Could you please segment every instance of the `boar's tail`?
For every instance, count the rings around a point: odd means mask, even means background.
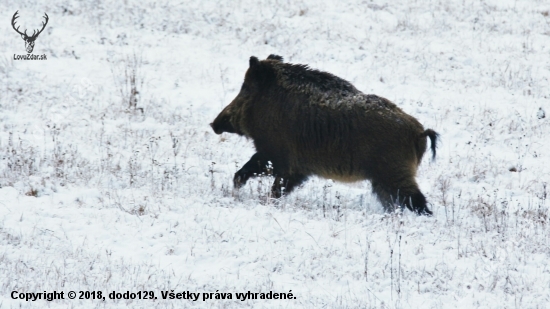
[[[431,142],[432,158],[432,160],[435,160],[436,154],[437,143],[439,136],[439,134],[433,130],[431,129],[427,129],[420,135],[420,139],[421,138],[429,137]]]

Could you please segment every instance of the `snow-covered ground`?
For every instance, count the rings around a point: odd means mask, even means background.
[[[44,2],[1,0],[0,63],[0,308],[546,308],[550,302],[550,145],[550,3],[545,0],[473,0],[255,1],[85,1],[61,0]],[[362,91],[386,97],[442,136],[437,161],[423,160],[417,179],[435,214],[430,219],[409,213],[386,215],[372,198],[369,183],[342,184],[315,178],[281,201],[268,199],[272,178],[252,180],[238,193],[232,191],[232,174],[254,154],[252,142],[232,134],[215,135],[208,124],[237,95],[251,55],[263,58],[272,53],[346,78]],[[153,291],[158,300],[13,300],[11,292],[78,291],[126,292]],[[10,19],[18,9],[21,28],[40,28],[44,11],[49,15],[49,24],[36,41],[34,54],[47,54],[47,61],[13,60],[13,54],[25,54],[23,39],[11,28]],[[232,300],[162,300],[161,291],[232,294]],[[236,292],[293,293],[292,300],[237,300]]]

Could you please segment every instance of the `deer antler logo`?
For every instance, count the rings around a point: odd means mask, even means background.
[[[30,36],[27,35],[26,30],[23,33],[19,31],[19,26],[16,28],[15,22],[18,17],[19,19],[19,15],[17,17],[18,11],[16,11],[12,18],[12,19],[11,23],[14,30],[21,35],[21,36],[25,42],[25,47],[27,51],[28,54],[32,53],[34,47],[35,41],[39,34],[43,31],[47,24],[49,19],[48,14],[44,13],[45,22],[43,22],[43,24],[42,29],[37,32],[33,29],[33,34]]]

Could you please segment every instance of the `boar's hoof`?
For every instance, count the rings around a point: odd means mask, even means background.
[[[408,208],[412,210],[418,215],[432,216],[433,212],[427,208],[427,202],[425,196],[418,190],[416,193],[412,194],[412,195],[408,201],[408,203],[406,203]],[[411,205],[408,204],[413,204],[411,208]]]
[[[272,192],[272,197],[278,199],[283,195],[282,190],[283,189],[279,187],[277,188],[272,188],[271,194]]]
[[[418,209],[420,208],[415,209],[415,211],[418,215],[422,215],[429,216],[429,217],[433,216],[433,212],[426,207],[422,208],[424,209]]]
[[[249,174],[240,170],[241,171],[236,172],[234,176],[233,182],[234,186],[235,189],[239,189],[245,185],[250,176]]]

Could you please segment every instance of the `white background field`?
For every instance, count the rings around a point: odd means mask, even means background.
[[[355,1],[102,1],[5,1],[0,1],[0,261],[0,308],[546,308],[550,302],[550,145],[550,2],[537,0]],[[417,179],[434,212],[433,218],[419,217],[410,212],[386,214],[372,196],[369,182],[342,184],[314,177],[289,196],[278,201],[268,198],[272,177],[254,179],[238,192],[232,191],[232,176],[255,152],[251,141],[233,134],[215,135],[209,124],[239,91],[251,55],[264,59],[271,53],[283,56],[287,62],[306,64],[349,80],[361,91],[386,97],[442,136],[435,163],[425,155]],[[13,292],[71,291],[155,291],[158,300],[68,300],[28,302],[10,299]],[[182,292],[290,292],[297,298],[292,300],[161,300],[160,291]],[[44,11],[51,19],[36,41],[34,55],[47,54],[47,61],[13,61],[14,54],[25,54],[24,42],[9,23],[18,9],[20,29],[40,28]]]

